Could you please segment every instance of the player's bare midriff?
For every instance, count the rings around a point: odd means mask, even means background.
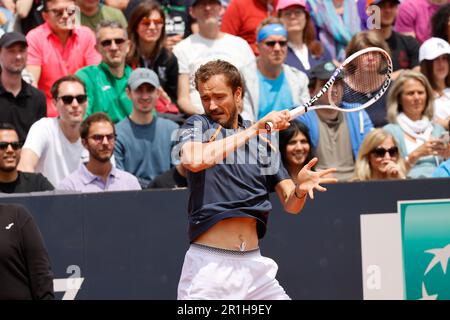
[[[256,228],[256,219],[252,218],[231,218],[220,221],[201,235],[193,242],[196,243],[223,249],[246,251],[258,248],[258,238]]]

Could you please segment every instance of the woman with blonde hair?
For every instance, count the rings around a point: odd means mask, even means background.
[[[392,134],[382,129],[374,129],[366,136],[360,147],[355,165],[354,175],[352,180],[358,181],[377,180],[402,179],[406,179],[406,166],[404,161],[399,155],[399,148],[397,143]]]
[[[383,128],[392,134],[398,142],[401,157],[405,159],[408,167],[411,168],[408,174],[410,178],[430,177],[442,160],[448,156],[449,144],[441,138],[446,129],[437,124],[432,124],[433,113],[434,93],[426,77],[422,74],[418,72],[408,70],[403,72],[395,82],[390,91],[388,97],[388,107],[387,112],[389,123]]]

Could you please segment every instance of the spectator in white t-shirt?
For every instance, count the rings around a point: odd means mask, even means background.
[[[85,114],[88,102],[84,83],[77,77],[73,75],[69,75],[58,79],[52,86],[51,91],[53,102],[60,116],[56,118],[43,118],[33,124],[30,129],[26,140],[22,150],[22,155],[18,167],[19,170],[27,172],[39,172],[46,176],[53,185],[58,185],[68,175],[79,167],[81,163],[88,160],[88,154],[81,144],[79,128]]]
[[[182,112],[188,115],[204,113],[199,94],[194,86],[194,76],[197,69],[203,64],[209,61],[218,59],[227,61],[237,67],[238,69],[254,60],[254,55],[248,43],[243,39],[220,31],[220,20],[224,12],[224,9],[219,0],[194,0],[189,10],[190,15],[197,20],[199,32],[191,35],[177,44],[174,48],[173,52],[178,60],[179,69],[178,92],[178,104]]]

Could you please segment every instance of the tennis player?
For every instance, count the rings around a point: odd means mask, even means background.
[[[304,205],[307,194],[313,199],[313,191],[327,191],[321,184],[337,182],[335,178],[324,178],[328,174],[335,172],[335,168],[317,172],[311,170],[318,158],[312,159],[298,174],[296,186],[281,164],[279,153],[264,134],[265,123],[269,121],[274,124],[274,130],[283,130],[289,126],[289,112],[285,110],[270,113],[254,124],[241,120],[237,107],[241,103],[243,84],[239,71],[228,62],[217,60],[202,65],[195,74],[195,84],[200,95],[205,114],[190,117],[181,130],[179,140],[180,160],[187,173],[189,192],[189,234],[191,245],[186,254],[178,287],[178,299],[290,299],[275,277],[278,267],[274,261],[260,254],[258,242],[265,234],[268,215],[271,208],[269,193],[275,190],[286,211],[292,214],[298,214]]]

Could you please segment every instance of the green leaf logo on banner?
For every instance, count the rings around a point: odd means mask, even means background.
[[[447,268],[450,255],[450,201],[419,201],[417,202],[405,202],[400,204],[404,271],[405,298],[409,300],[450,300],[450,273]]]

